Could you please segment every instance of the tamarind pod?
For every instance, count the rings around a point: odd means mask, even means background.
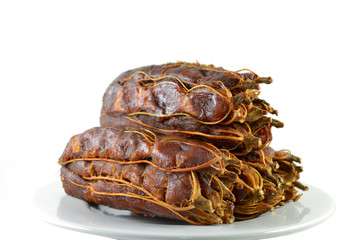
[[[104,95],[102,113],[115,113],[121,115],[138,115],[142,114],[160,117],[166,117],[182,115],[187,116],[200,122],[207,124],[215,124],[224,120],[231,113],[233,106],[233,100],[227,88],[224,93],[207,85],[199,85],[187,90],[183,89],[181,85],[171,82],[159,82],[145,87],[135,83],[128,83],[123,85],[117,84],[111,84]]]
[[[121,209],[128,209],[140,213],[184,220],[194,224],[230,223],[234,221],[233,211],[236,198],[232,190],[236,189],[239,193],[246,190],[247,196],[243,203],[252,203],[262,199],[262,180],[258,172],[243,163],[227,150],[219,150],[212,145],[175,136],[166,136],[159,138],[149,132],[144,133],[140,131],[126,131],[110,128],[93,128],[81,134],[72,137],[59,161],[62,166],[61,174],[65,191],[71,195],[91,202]],[[131,207],[123,202],[129,198],[134,198],[141,202],[137,207]],[[158,208],[141,208],[151,203],[156,204]],[[132,154],[127,150],[128,148],[139,154]],[[136,146],[145,143],[139,151]],[[163,208],[162,212],[152,211],[159,208]]]
[[[184,116],[171,117],[167,118],[162,118],[162,122],[157,117],[143,115],[133,116],[121,116],[114,114],[103,114],[100,119],[102,127],[109,127],[123,129],[146,129],[154,132],[158,134],[171,135],[171,134],[188,138],[204,141],[212,144],[219,148],[229,149],[233,149],[241,145],[245,145],[250,149],[256,148],[261,146],[260,140],[252,135],[251,130],[247,124],[234,123],[227,125],[205,125]]]
[[[220,184],[220,188],[212,191],[208,175],[217,180],[216,173],[219,179],[224,179],[232,173],[223,168],[227,165],[223,162],[215,166],[210,164],[211,168],[205,172],[203,156],[214,157],[209,155],[218,155],[228,161],[228,165],[237,164],[237,159],[227,159],[233,156],[225,150],[221,151],[210,145],[205,143],[186,140],[178,137],[170,136],[158,140],[154,137],[154,143],[146,135],[139,132],[124,131],[108,128],[93,128],[79,135],[72,137],[59,161],[62,166],[61,176],[67,193],[73,196],[92,202],[122,209],[124,208],[122,201],[118,205],[112,201],[119,201],[113,197],[131,197],[151,202],[170,210],[182,219],[195,224],[210,224],[208,220],[200,220],[203,215],[207,218],[212,219],[212,223],[231,222],[235,219],[230,211],[233,210],[231,201],[234,197],[224,184]],[[124,150],[127,146],[121,139],[126,137],[126,141],[133,150],[138,150],[133,146],[141,136],[148,145],[149,151],[148,156],[144,155],[141,157],[152,159],[152,164],[148,161],[132,159],[128,152]],[[237,177],[226,182],[231,185],[237,183]],[[147,208],[146,214],[152,213],[161,216]],[[181,172],[175,171],[177,167],[182,168]],[[113,159],[107,158],[107,154],[112,155]],[[142,212],[138,207],[136,212]]]
[[[208,224],[217,224],[222,223],[222,218],[215,213],[209,213],[193,207],[176,207],[151,197],[142,188],[138,188],[124,184],[107,180],[98,179],[95,181],[84,180],[81,176],[76,175],[66,168],[62,166],[61,175],[64,189],[67,194],[84,200],[88,202],[104,205],[114,208],[124,210],[130,210],[135,213],[153,217],[157,216],[175,219],[189,222],[189,223],[201,225]]]
[[[155,201],[164,201],[164,205],[170,207],[174,210],[184,211],[188,209],[198,208],[207,212],[217,212],[217,215],[221,217],[222,221],[227,222],[233,222],[233,210],[226,199],[232,199],[232,193],[228,190],[223,189],[213,190],[209,184],[209,176],[198,173],[199,184],[201,189],[201,193],[205,195],[204,197],[200,195],[194,197],[193,185],[189,180],[190,176],[189,172],[177,173],[164,172],[150,165],[142,164],[137,164],[125,165],[117,163],[111,163],[104,161],[78,161],[67,164],[64,168],[68,169],[71,173],[81,177],[88,181],[96,181],[103,180],[121,183],[125,186],[132,187],[137,190],[144,188],[143,193],[146,193],[147,197],[151,197]],[[186,208],[187,205],[192,205],[192,198],[194,198],[194,206]],[[182,206],[177,208],[173,206]]]
[[[218,124],[216,123],[228,124],[235,121],[244,122],[252,101],[259,93],[249,90],[254,88],[258,89],[258,83],[263,82],[269,82],[250,71],[243,75],[239,73],[230,71],[222,70],[219,68],[205,68],[195,64],[187,64],[183,63],[174,68],[175,64],[148,66],[128,71],[122,74],[112,82],[106,91],[103,97],[103,101],[102,114],[107,113],[115,113],[123,115],[148,115],[155,116],[160,118],[174,116],[187,116],[204,124]],[[268,109],[274,111],[266,103],[259,107],[261,114],[266,114]],[[230,79],[235,79],[239,82],[233,86],[227,81]],[[176,75],[164,75],[169,69],[169,74],[173,73]]]
[[[224,168],[233,165],[238,165],[242,167],[238,159],[227,150],[221,150],[208,143],[184,138],[178,136],[166,135],[159,138],[150,131],[144,133],[138,130],[121,130],[113,128],[93,128],[71,138],[59,160],[59,164],[64,165],[78,161],[105,161],[111,163],[131,164],[134,163],[144,163],[149,164],[163,171],[170,172],[183,172],[195,170],[209,174],[213,174],[223,173],[227,170]]]
[[[286,200],[299,198],[293,187],[301,184],[297,183],[298,173],[293,163],[284,159],[289,159],[289,155],[282,152],[277,153],[270,148],[266,148],[267,157],[261,149],[257,152],[253,151],[245,156],[241,162],[233,154],[226,150],[218,150],[212,145],[175,136],[164,136],[159,138],[150,132],[132,131],[123,131],[111,128],[94,128],[72,138],[59,161],[63,168],[89,183],[101,181],[116,183],[118,189],[123,197],[133,197],[157,204],[173,212],[182,219],[196,224],[201,224],[193,222],[194,216],[200,217],[204,213],[213,214],[210,218],[219,222],[232,222],[233,217],[230,211],[230,204],[234,201],[236,218],[242,216],[253,217],[262,212],[267,205],[269,210]],[[275,158],[275,161],[280,162],[280,168],[271,173],[284,180],[281,187],[274,185],[263,176],[263,172],[253,168],[251,163],[264,162],[271,157]],[[85,188],[94,193],[102,204],[108,205],[108,202],[97,195],[107,196],[108,192],[95,190],[93,185],[85,185],[79,181],[77,187]],[[125,150],[129,148],[137,152],[136,146],[143,142],[147,144],[140,149],[146,149],[139,160],[139,153],[134,155]],[[143,193],[127,196],[119,190],[123,186],[130,187]],[[86,200],[98,203],[92,197]],[[192,212],[193,207],[202,214]],[[264,160],[256,158],[264,155]],[[187,217],[190,213],[193,218]],[[258,210],[257,214],[252,212]],[[207,156],[205,160],[201,158]]]
[[[175,136],[165,136],[161,139],[157,140],[155,135],[151,135],[150,131],[144,133],[135,130],[131,131],[123,131],[111,128],[94,128],[71,138],[58,162],[62,165],[79,160],[88,159],[91,161],[95,159],[111,162],[130,163],[148,163],[164,171],[177,172],[183,172],[193,170],[197,170],[208,171],[209,173],[221,171],[223,167],[223,163],[221,163],[222,153],[214,146],[203,142],[187,139]]]

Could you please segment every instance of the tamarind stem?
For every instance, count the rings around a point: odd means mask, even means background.
[[[260,83],[269,84],[273,82],[273,79],[270,77],[260,77],[255,81],[258,83]]]
[[[295,181],[294,185],[296,185],[294,186],[304,191],[307,191],[308,189],[309,188],[298,181]]]

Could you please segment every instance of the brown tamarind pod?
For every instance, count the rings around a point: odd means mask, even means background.
[[[285,150],[276,151],[269,147],[272,140],[272,127],[284,127],[281,121],[271,118],[269,114],[279,115],[277,111],[267,102],[259,97],[261,84],[268,84],[272,82],[271,77],[261,77],[247,69],[231,71],[218,67],[196,63],[177,62],[160,65],[145,66],[127,71],[118,76],[109,86],[104,94],[99,127],[93,128],[71,138],[58,162],[61,166],[61,178],[66,193],[91,203],[100,204],[119,209],[126,209],[145,216],[162,217],[180,220],[199,225],[226,223],[253,218],[284,204],[290,200],[297,201],[301,196],[296,189],[307,190],[307,187],[299,182],[299,174],[303,171],[300,158]]]
[[[69,194],[87,201],[120,209],[127,209],[141,214],[185,220],[193,224],[203,224],[230,223],[234,221],[233,211],[235,198],[232,189],[246,189],[252,201],[255,197],[251,194],[260,190],[261,178],[257,171],[245,165],[233,155],[225,150],[220,150],[209,144],[176,136],[165,136],[161,138],[149,131],[124,131],[112,128],[93,128],[81,134],[72,137],[59,160],[62,167],[61,175],[65,191]]]
[[[173,64],[169,64],[148,66],[128,71],[122,74],[113,81],[105,92],[103,99],[102,115],[109,114],[116,114],[124,116],[141,115],[147,115],[162,118],[167,117],[186,116],[203,124],[228,124],[237,121],[243,123],[246,119],[248,109],[253,99],[257,98],[258,92],[251,89],[259,89],[259,83],[268,83],[272,80],[265,81],[266,78],[261,78],[252,72],[240,73],[226,70],[209,65],[208,66],[197,64],[177,63]]]
[[[271,78],[261,78],[250,70],[236,71],[229,71],[209,65],[193,64],[182,62],[159,65],[154,65],[142,67],[124,72],[112,82],[104,94],[100,121],[102,127],[114,127],[122,129],[129,128],[141,128],[150,130],[160,134],[177,135],[209,142],[220,148],[224,148],[229,150],[241,148],[243,153],[262,146],[266,145],[270,135],[268,131],[258,131],[258,136],[254,136],[248,125],[257,122],[258,128],[269,123],[260,121],[267,113],[278,114],[266,101],[258,98],[259,83],[271,83]]]

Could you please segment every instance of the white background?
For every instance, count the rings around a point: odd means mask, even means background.
[[[107,86],[118,74],[129,69],[150,64],[158,64],[180,60],[221,66],[230,70],[248,68],[263,76],[273,76],[274,84],[263,86],[261,96],[279,110],[279,119],[285,123],[285,128],[273,130],[274,140],[271,146],[277,149],[287,148],[303,159],[304,172],[301,176],[301,181],[321,188],[334,198],[337,208],[332,218],[321,225],[297,234],[276,239],[317,239],[342,238],[346,233],[349,239],[359,237],[360,195],[359,185],[360,161],[360,69],[361,65],[360,8],[355,1],[135,1],[0,1],[0,12],[0,173],[1,235],[11,239],[30,238],[53,239],[106,239],[51,226],[37,219],[32,212],[31,198],[37,188],[52,181],[59,181],[59,168],[57,161],[70,137],[98,124],[102,96]]]

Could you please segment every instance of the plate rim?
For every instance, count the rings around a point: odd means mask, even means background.
[[[117,229],[117,231],[111,228],[104,229],[103,226],[101,227],[94,226],[90,227],[85,224],[81,224],[67,221],[49,213],[39,206],[39,199],[45,189],[52,186],[58,189],[59,193],[62,191],[61,197],[67,196],[75,201],[77,201],[91,211],[88,203],[84,201],[68,195],[63,190],[60,181],[53,181],[38,188],[36,192],[33,195],[32,201],[36,215],[43,221],[55,226],[67,229],[95,235],[120,239],[144,239],[145,237],[148,239],[219,239],[219,237],[226,239],[236,238],[241,239],[262,239],[283,236],[299,232],[318,225],[330,218],[334,213],[336,209],[335,203],[332,197],[322,190],[314,186],[307,184],[310,190],[317,191],[324,195],[329,201],[329,206],[328,211],[319,216],[319,217],[305,223],[292,226],[280,227],[274,230],[239,234],[239,232],[230,231],[225,234],[222,230],[222,235],[215,235],[211,236],[207,235],[202,235],[191,233],[182,233],[182,235],[176,235],[170,231],[165,231],[160,234],[138,231],[136,233],[127,231],[121,228]],[[223,225],[203,225],[195,227],[198,227],[206,229],[218,226],[225,226]],[[196,226],[194,225],[183,225],[186,226]],[[236,222],[229,225],[238,224]],[[298,201],[302,201],[302,198]]]

